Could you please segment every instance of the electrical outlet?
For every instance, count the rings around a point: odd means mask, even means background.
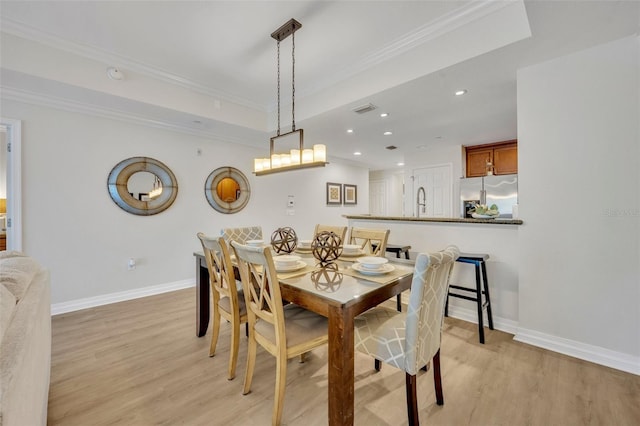
[[[286,211],[286,215],[289,216],[294,216],[295,214],[295,210],[293,209],[287,209]]]
[[[127,269],[130,271],[135,269],[136,267],[136,261],[134,258],[130,258],[128,261],[127,265]]]

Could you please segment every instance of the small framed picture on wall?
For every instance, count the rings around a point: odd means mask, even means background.
[[[343,187],[343,199],[344,199],[343,203],[346,205],[356,205],[357,203],[357,185],[344,184]]]
[[[326,187],[326,205],[338,205],[342,204],[342,184],[334,183],[327,182]]]

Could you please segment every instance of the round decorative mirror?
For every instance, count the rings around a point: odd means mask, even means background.
[[[205,183],[204,191],[208,202],[216,211],[226,214],[236,213],[244,208],[248,202],[250,197],[250,188],[249,183],[245,175],[239,170],[232,167],[221,167],[213,171],[208,177]]]
[[[146,157],[133,157],[122,161],[115,166],[109,174],[107,183],[110,196],[119,207],[130,213],[138,215],[154,215],[167,209],[174,201],[177,195],[178,188],[175,176],[167,166],[158,160]]]

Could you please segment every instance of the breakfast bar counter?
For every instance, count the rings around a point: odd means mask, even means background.
[[[344,215],[350,227],[390,229],[388,244],[402,246],[411,246],[410,255],[413,260],[417,253],[443,250],[447,245],[454,244],[464,253],[485,253],[489,255],[486,265],[495,328],[512,333],[517,331],[519,287],[518,272],[520,259],[518,239],[520,226],[527,226],[521,219],[500,218],[492,219],[416,217],[394,217],[363,215]],[[451,298],[449,304],[449,315],[477,323],[477,313],[473,302]],[[472,286],[475,281],[475,271],[473,266],[457,263],[453,271],[451,281]],[[396,257],[393,253],[387,253],[388,258]]]
[[[483,223],[485,224],[508,225],[522,225],[523,221],[519,219],[503,218],[490,218],[486,219],[464,218],[453,218],[431,217],[407,217],[385,216],[361,215],[343,215],[348,219],[356,219],[382,221],[402,222],[433,223],[452,223],[475,224]]]

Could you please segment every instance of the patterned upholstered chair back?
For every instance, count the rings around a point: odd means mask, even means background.
[[[229,245],[232,241],[236,241],[241,244],[245,245],[247,241],[252,240],[259,240],[263,239],[262,228],[259,226],[253,226],[251,227],[225,228],[222,229],[221,234],[222,236],[227,242]]]
[[[455,261],[459,255],[459,249],[454,246],[449,246],[444,251],[419,254],[416,260],[406,320],[405,363],[404,370],[410,374],[415,375],[422,366],[426,365],[440,348],[444,309],[448,289],[449,277]]]

